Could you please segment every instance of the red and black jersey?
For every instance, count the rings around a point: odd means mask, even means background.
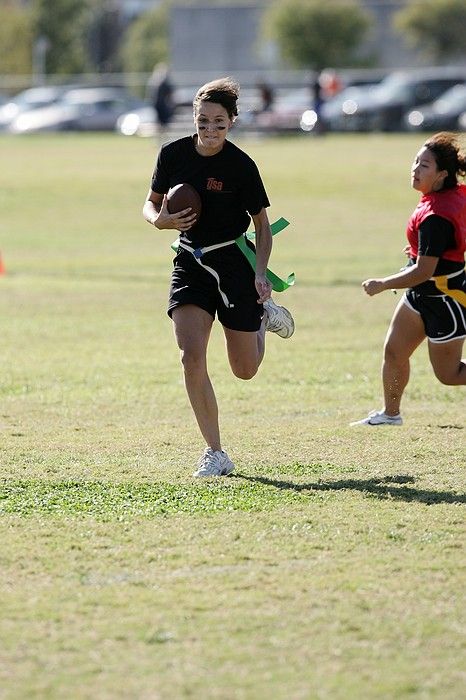
[[[453,246],[444,250],[441,256],[444,259],[464,263],[464,257],[466,249],[466,185],[458,184],[456,187],[423,195],[418,205],[409,219],[407,230],[407,236],[410,247],[410,257],[417,258],[419,251],[419,234],[421,224],[430,216],[435,215],[447,220],[453,225],[454,233],[454,241]]]
[[[466,186],[458,184],[456,187],[428,194],[422,196],[418,205],[409,219],[407,230],[407,236],[410,247],[409,256],[411,265],[415,263],[418,256],[423,255],[437,257],[438,261],[434,274],[434,278],[413,287],[416,292],[432,296],[446,294],[456,296],[461,294],[460,303],[464,304],[465,277],[464,272],[464,260],[466,248]]]

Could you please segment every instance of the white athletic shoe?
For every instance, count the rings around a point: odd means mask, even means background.
[[[290,312],[285,307],[277,305],[271,298],[263,303],[264,310],[266,317],[266,331],[277,333],[281,338],[288,338],[293,335],[295,328],[294,320]]]
[[[217,450],[215,451],[208,447],[205,450],[198,463],[198,469],[193,474],[194,477],[227,476],[234,470],[235,466],[228,456],[226,452]]]
[[[384,411],[373,411],[365,418],[361,420],[350,423],[351,426],[364,425],[369,425],[373,426],[378,425],[395,425],[399,426],[403,424],[403,421],[401,415],[391,416],[387,415]]]

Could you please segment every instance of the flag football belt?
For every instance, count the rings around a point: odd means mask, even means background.
[[[226,295],[222,290],[220,286],[220,279],[218,273],[211,267],[205,264],[201,260],[204,254],[225,247],[236,244],[245,256],[254,271],[256,270],[256,253],[247,244],[246,239],[250,240],[255,238],[255,232],[250,232],[240,236],[233,240],[207,246],[195,248],[186,243],[182,240],[178,239],[171,244],[171,248],[176,252],[179,247],[191,253],[199,264],[216,279],[219,292],[224,303],[227,308],[233,308],[234,305],[230,303]],[[295,281],[295,276],[293,272],[284,280],[279,277],[268,268],[265,275],[270,282],[274,291],[281,292],[293,285]],[[280,232],[290,224],[286,219],[282,218],[271,224],[272,237]]]
[[[430,280],[434,282],[437,289],[446,295],[454,299],[463,306],[466,307],[466,292],[460,289],[450,289],[448,286],[448,280],[458,276],[464,274],[464,267],[463,269],[453,273],[446,275],[431,277]]]
[[[220,279],[218,274],[215,269],[203,263],[201,259],[205,253],[220,249],[221,248],[235,244],[235,240],[228,241],[221,243],[203,247],[194,248],[180,240],[176,241],[177,247],[179,247],[190,252],[201,267],[202,267],[214,277],[217,283],[218,290],[224,303],[227,308],[233,308],[235,305],[230,303],[226,295],[220,287]]]

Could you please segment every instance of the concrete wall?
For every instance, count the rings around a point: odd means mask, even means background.
[[[365,53],[376,56],[381,67],[394,68],[415,67],[424,63],[421,55],[410,47],[404,39],[393,27],[393,19],[395,14],[406,6],[406,0],[361,0],[361,6],[373,16],[373,25],[367,36],[364,47]]]
[[[217,7],[197,5],[185,7],[175,5],[171,12],[170,34],[171,66],[175,71],[211,71],[215,75],[246,70],[253,70],[266,67],[266,63],[261,57],[258,50],[258,39],[261,17],[263,9],[261,6],[234,7],[224,6]]]
[[[205,76],[244,71],[267,71],[280,70],[285,67],[276,47],[264,44],[260,31],[262,15],[268,4],[252,1],[250,5],[216,6],[205,3],[185,6],[180,2],[172,8],[170,33],[171,65],[175,72],[201,72]],[[374,19],[374,25],[360,51],[361,57],[374,56],[380,68],[414,67],[422,64],[422,57],[407,46],[400,35],[395,32],[392,26],[392,20],[395,13],[406,5],[406,0],[361,0],[362,7],[370,11]]]

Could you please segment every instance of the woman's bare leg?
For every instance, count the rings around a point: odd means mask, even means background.
[[[426,336],[423,322],[420,316],[406,305],[401,299],[394,313],[385,341],[382,374],[385,404],[384,410],[387,415],[394,416],[400,414],[400,405],[403,393],[408,383],[410,374],[410,357]]]
[[[259,331],[251,332],[237,331],[224,327],[224,333],[226,341],[228,358],[232,371],[236,377],[247,380],[252,378],[256,374],[264,356],[265,350],[265,318],[263,318]]]
[[[444,343],[428,343],[430,360],[436,376],[441,383],[448,385],[466,385],[466,359],[462,359],[462,352],[464,343],[464,339],[460,338]]]
[[[176,308],[172,314],[175,335],[181,354],[181,361],[183,366],[185,386],[201,433],[207,445],[215,451],[221,449],[217,402],[207,370],[207,347],[213,322],[212,316],[202,309],[194,305],[189,304]]]

